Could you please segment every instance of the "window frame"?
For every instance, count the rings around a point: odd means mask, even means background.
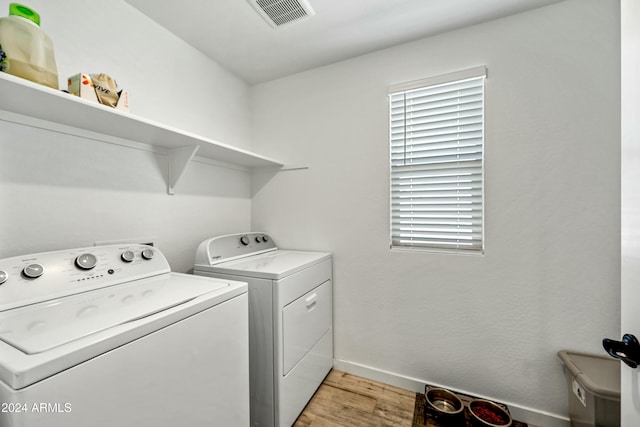
[[[391,85],[388,90],[389,114],[388,120],[389,132],[389,206],[389,248],[394,251],[421,251],[476,255],[483,255],[485,251],[486,240],[485,225],[485,148],[486,144],[485,137],[486,115],[485,103],[487,70],[486,66],[478,67],[399,84]],[[403,93],[450,84],[459,84],[468,80],[477,79],[481,78],[481,116],[480,128],[481,138],[480,179],[480,223],[474,229],[479,229],[479,245],[468,249],[460,242],[454,245],[457,239],[450,239],[451,246],[447,248],[445,243],[438,244],[417,242],[413,244],[403,244],[398,241],[400,236],[394,233],[394,222],[401,223],[400,219],[394,220],[394,178],[398,179],[398,166],[394,166],[393,117],[393,105],[392,96]],[[406,140],[407,129],[403,131]],[[469,226],[469,230],[473,230],[475,226]],[[402,106],[406,108],[406,99]],[[406,156],[407,152],[401,155]],[[406,112],[401,114],[406,116]]]

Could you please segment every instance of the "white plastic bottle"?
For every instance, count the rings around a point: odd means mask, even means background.
[[[53,44],[49,36],[40,29],[40,17],[38,13],[28,7],[12,2],[9,7],[9,16],[0,18],[0,70],[50,87],[55,89],[59,89],[57,70],[54,53]]]

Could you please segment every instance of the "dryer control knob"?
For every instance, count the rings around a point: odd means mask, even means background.
[[[152,259],[154,255],[154,251],[152,249],[146,248],[141,253],[142,258],[146,260],[150,260]]]
[[[265,243],[269,241],[269,237],[267,235],[263,235],[262,238],[262,239]]]
[[[261,243],[263,241],[263,237],[261,236],[256,236],[255,239],[256,243]]]
[[[97,259],[95,255],[89,253],[85,253],[77,257],[75,261],[76,266],[84,270],[89,270],[95,267],[97,263]]]
[[[134,261],[135,255],[133,251],[127,250],[121,254],[121,258],[123,262],[129,263]]]
[[[0,285],[4,283],[8,280],[8,273],[2,270],[0,270]]]
[[[243,236],[241,237],[240,238],[240,243],[244,246],[245,246],[249,245],[250,242],[248,237],[247,236]]]
[[[28,278],[34,279],[40,277],[44,272],[44,268],[42,265],[38,264],[30,264],[23,269],[23,274]]]

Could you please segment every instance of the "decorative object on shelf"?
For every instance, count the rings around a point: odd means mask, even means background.
[[[122,111],[129,111],[129,93],[125,90],[119,90],[116,81],[108,75],[103,73],[99,74],[92,74],[78,73],[68,78],[67,83],[69,93],[78,97],[109,106]]]
[[[58,90],[58,77],[53,45],[52,41],[46,33],[40,29],[40,15],[34,10],[26,6],[16,3],[9,3],[9,16],[0,18],[0,71],[11,74]]]
[[[2,48],[2,46],[0,43],[0,72],[6,72],[8,68],[9,65],[6,54]]]

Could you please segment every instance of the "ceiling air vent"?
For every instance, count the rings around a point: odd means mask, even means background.
[[[309,3],[305,0],[248,0],[251,4],[266,21],[274,28],[280,27],[286,24],[303,20],[315,14]]]

